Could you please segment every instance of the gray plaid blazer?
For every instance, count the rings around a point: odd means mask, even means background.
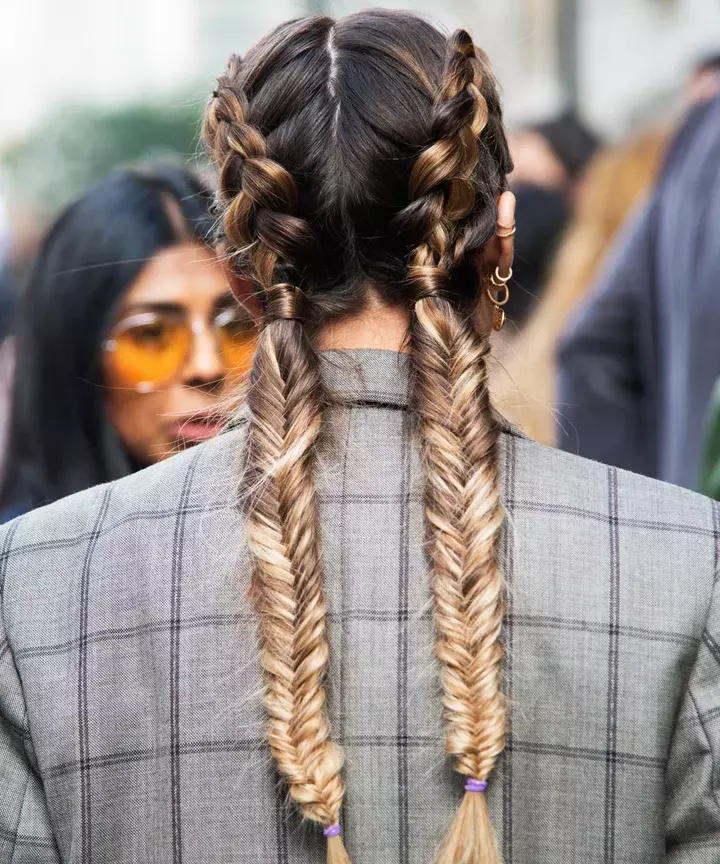
[[[1,864],[160,862],[164,864],[310,864],[323,858],[323,841],[313,826],[302,825],[278,781],[263,738],[260,671],[252,616],[246,596],[250,574],[235,491],[245,432],[242,419],[218,439],[122,481],[85,492],[14,521],[0,535],[3,631],[0,635],[0,860]],[[719,507],[692,493],[540,446],[509,428],[503,432],[501,454],[507,522],[502,552],[509,593],[505,686],[511,705],[511,734],[490,786],[489,801],[507,864],[717,864],[720,860],[720,603],[717,592]],[[423,534],[422,482],[407,401],[406,359],[387,351],[325,355],[324,376],[337,397],[319,467],[333,661],[329,697],[334,732],[346,749],[348,791],[343,821],[353,864],[430,864],[460,798],[462,781],[445,759]]]

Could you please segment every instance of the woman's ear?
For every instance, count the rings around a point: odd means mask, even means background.
[[[496,237],[498,241],[498,261],[496,265],[503,275],[509,272],[514,258],[514,243],[516,208],[516,200],[513,192],[507,191],[499,196],[497,205],[498,213],[498,219],[496,229]]]
[[[488,333],[493,327],[495,308],[485,289],[489,284],[490,277],[498,271],[501,278],[510,274],[514,255],[515,216],[516,200],[512,192],[506,191],[497,197],[497,209],[498,215],[495,234],[484,246],[478,262],[481,284],[481,293],[476,320],[476,326],[481,333]]]
[[[507,273],[512,265],[514,254],[515,215],[516,199],[512,192],[506,191],[497,197],[497,220],[495,233],[485,244],[479,257],[479,263],[482,269],[481,278],[489,277],[498,266],[503,274]]]

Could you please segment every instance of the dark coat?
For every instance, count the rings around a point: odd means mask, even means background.
[[[698,485],[704,422],[712,389],[720,373],[720,99],[691,113],[672,145],[659,184],[627,233],[621,238],[604,275],[566,334],[559,351],[559,436],[562,449],[688,487]]]

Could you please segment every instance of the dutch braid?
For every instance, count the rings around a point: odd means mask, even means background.
[[[426,474],[426,506],[433,571],[437,647],[444,698],[447,751],[455,757],[457,770],[471,781],[439,858],[439,864],[492,864],[500,858],[483,791],[504,744],[506,721],[500,674],[502,655],[503,585],[497,562],[497,545],[503,521],[496,454],[499,431],[492,418],[488,396],[486,358],[489,342],[473,328],[470,316],[459,312],[449,293],[451,275],[462,257],[463,239],[458,224],[475,206],[478,141],[487,123],[488,109],[481,91],[482,69],[469,34],[459,31],[450,39],[442,86],[435,103],[433,127],[438,139],[420,154],[411,175],[412,208],[427,219],[427,236],[411,256],[409,278],[417,296],[411,327],[411,345],[415,374],[415,395]]]
[[[298,193],[292,175],[270,157],[261,131],[246,122],[247,102],[238,83],[240,60],[232,57],[226,76],[220,78],[207,114],[205,136],[220,171],[220,193],[224,203],[223,230],[229,244],[243,253],[264,293],[266,313],[247,394],[250,419],[248,438],[248,471],[244,477],[248,502],[248,543],[254,562],[254,598],[259,617],[263,667],[267,686],[265,705],[269,717],[268,740],[272,754],[304,816],[328,829],[328,862],[349,864],[341,837],[332,833],[338,823],[345,789],[340,776],[343,753],[330,739],[324,684],[329,659],[321,548],[313,467],[314,447],[321,429],[323,394],[316,352],[294,307],[299,299],[295,287],[275,280],[279,269],[287,278],[302,247],[313,241],[309,224],[297,216]]]

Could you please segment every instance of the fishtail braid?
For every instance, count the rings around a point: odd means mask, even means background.
[[[314,447],[320,433],[324,399],[317,355],[301,319],[305,298],[299,290],[297,265],[314,241],[308,222],[297,215],[299,194],[291,172],[272,159],[261,131],[247,122],[247,102],[241,84],[241,60],[232,57],[226,74],[220,78],[207,112],[204,135],[219,170],[220,194],[223,206],[222,231],[229,245],[237,249],[261,288],[265,313],[246,396],[249,413],[248,469],[244,477],[248,542],[254,565],[253,594],[260,621],[261,660],[265,675],[269,746],[273,756],[304,816],[326,828],[329,863],[349,864],[341,836],[336,832],[345,789],[340,774],[343,762],[342,750],[331,741],[324,684],[329,660],[321,546],[314,475]]]
[[[439,856],[438,864],[495,864],[500,858],[484,795],[487,781],[504,746],[506,724],[505,703],[501,688],[503,584],[497,561],[498,542],[503,522],[496,454],[499,434],[489,403],[486,361],[489,341],[475,330],[471,316],[452,295],[451,278],[465,251],[462,220],[475,209],[481,168],[478,157],[490,111],[482,92],[483,65],[468,34],[458,30],[449,41],[443,80],[433,108],[434,142],[419,154],[410,177],[410,216],[425,225],[425,237],[411,254],[408,278],[416,299],[410,333],[414,372],[414,399],[418,414],[426,476],[426,511],[433,576],[437,646],[444,700],[447,751],[455,757],[457,770],[468,778],[465,796]]]

